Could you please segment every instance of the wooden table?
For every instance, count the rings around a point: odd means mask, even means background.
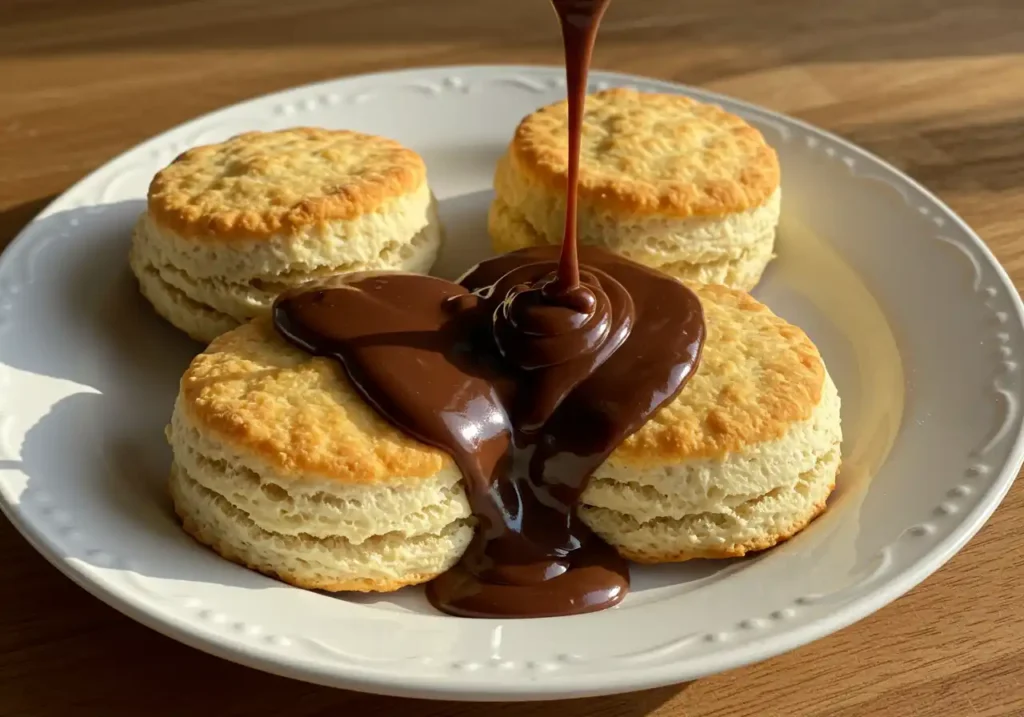
[[[87,595],[39,557],[6,521],[0,519],[3,578],[0,590],[0,715],[338,715],[349,714],[626,716],[717,717],[942,717],[1024,715],[1024,554],[1018,534],[1024,527],[1024,491],[1017,487],[978,536],[944,568],[907,596],[850,629],[765,663],[682,686],[610,698],[493,707],[388,699],[331,690],[258,673],[199,653],[143,628]],[[0,248],[60,191],[114,155],[165,128],[227,103],[304,82],[378,69],[454,63],[559,63],[557,28],[543,0],[0,0]],[[850,138],[894,163],[934,190],[981,233],[1020,287],[1024,278],[1024,7],[1020,0],[802,0],[685,2],[681,0],[617,0],[606,18],[595,66],[698,84],[786,112]]]

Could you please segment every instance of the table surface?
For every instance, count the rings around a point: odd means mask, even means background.
[[[388,68],[459,63],[560,63],[558,32],[544,0],[288,0],[0,0],[0,249],[54,196],[120,151],[198,114],[252,96],[319,79]],[[1024,277],[1024,4],[1017,0],[830,0],[719,0],[703,3],[674,0],[624,0],[612,4],[598,44],[594,66],[696,84],[796,116],[851,139],[908,172],[942,197],[985,239],[1020,288]],[[1024,525],[1024,490],[1017,486],[978,536],[946,566],[902,599],[840,633],[758,665],[680,686],[608,698],[488,707],[488,715],[731,717],[942,717],[1024,715],[1024,565],[1018,534]],[[481,705],[400,700],[325,689],[252,671],[186,648],[127,619],[80,590],[37,555],[6,521],[0,519],[4,587],[0,591],[0,715],[221,715],[419,714],[430,717],[483,714]]]

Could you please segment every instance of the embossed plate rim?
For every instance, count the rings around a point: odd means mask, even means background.
[[[308,636],[261,634],[257,626],[234,621],[226,612],[197,601],[171,607],[146,591],[153,587],[131,578],[131,563],[111,554],[102,556],[129,577],[113,582],[102,569],[71,557],[62,542],[69,536],[88,542],[88,534],[59,503],[25,509],[12,499],[0,470],[0,507],[40,553],[91,593],[144,624],[202,650],[261,669],[326,684],[403,695],[457,699],[539,699],[619,692],[686,680],[770,657],[846,626],[903,594],[948,560],[980,528],[1008,490],[1024,457],[1019,409],[996,434],[993,444],[1009,444],[1008,457],[985,490],[966,501],[971,507],[952,519],[956,526],[938,531],[932,523],[909,526],[900,537],[934,543],[921,558],[892,577],[893,545],[885,547],[867,572],[850,586],[851,595],[825,596],[803,595],[790,604],[735,618],[731,632],[679,634],[636,654],[599,658],[607,663],[623,660],[613,674],[610,663],[588,675],[584,669],[587,659],[573,654],[532,655],[511,660],[456,660],[432,667],[443,671],[414,673],[393,661],[385,668],[356,660],[337,647]],[[498,65],[423,68],[350,77],[293,88],[209,113],[146,141],[104,165],[64,193],[27,226],[0,259],[0,333],[5,320],[5,301],[13,304],[16,286],[5,277],[20,260],[27,272],[32,266],[26,248],[38,221],[74,204],[84,187],[125,169],[129,158],[158,150],[161,156],[181,150],[187,142],[168,142],[171,135],[203,136],[205,126],[240,115],[234,122],[294,116],[322,105],[369,102],[374,86],[388,87],[402,82],[433,95],[473,92],[474,83],[518,82],[545,92],[559,86],[561,68]],[[796,130],[809,146],[827,145],[822,152],[853,169],[861,161],[875,171],[860,178],[882,180],[902,194],[908,205],[913,194],[919,211],[932,212],[937,229],[948,221],[963,242],[951,242],[971,261],[976,273],[975,293],[990,289],[992,299],[1009,298],[1017,333],[1024,322],[1024,306],[1008,277],[982,241],[951,211],[923,187],[879,159],[840,138],[799,121],[732,98],[676,84],[618,73],[594,72],[594,84],[627,84],[684,93],[734,108],[779,127],[785,136]],[[3,433],[14,419],[0,389],[0,453],[4,451]],[[726,646],[703,657],[681,654],[699,644]],[[0,363],[0,388],[10,379],[8,367]],[[501,626],[490,631],[492,643],[501,644]],[[423,669],[432,664],[426,658],[416,663]],[[801,613],[823,613],[804,620]]]

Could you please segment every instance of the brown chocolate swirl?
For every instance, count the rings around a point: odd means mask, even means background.
[[[504,358],[525,370],[535,370],[559,365],[597,351],[612,341],[607,350],[612,351],[626,339],[632,320],[632,303],[624,289],[610,277],[605,276],[605,282],[616,295],[616,302],[611,300],[595,274],[588,272],[581,274],[581,283],[567,292],[560,289],[556,273],[551,272],[533,284],[519,283],[510,288],[494,315],[494,332],[497,345]],[[624,308],[625,314],[613,336],[613,304]]]
[[[494,340],[499,352],[505,361],[527,372],[535,389],[527,401],[519,401],[513,409],[513,422],[522,431],[536,431],[546,421],[569,392],[607,359],[628,338],[634,319],[634,307],[630,295],[620,283],[606,273],[591,269],[580,273],[581,284],[565,290],[556,273],[557,264],[526,264],[512,270],[487,290],[491,297],[505,296],[493,313]]]

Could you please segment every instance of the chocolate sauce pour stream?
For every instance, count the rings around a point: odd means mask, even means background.
[[[563,38],[568,98],[568,164],[566,214],[559,270],[559,281],[565,289],[575,288],[579,282],[579,271],[577,251],[577,210],[582,118],[585,102],[588,72],[599,26],[610,0],[551,0],[559,19]]]
[[[455,283],[427,276],[396,273],[353,273],[281,295],[273,307],[274,326],[287,340],[309,352],[338,359],[358,392],[385,418],[408,435],[449,453],[461,470],[477,530],[460,563],[428,584],[428,598],[442,611],[466,617],[526,617],[562,615],[608,608],[624,598],[629,584],[627,564],[580,521],[574,510],[592,472],[630,435],[679,392],[698,364],[705,331],[698,298],[676,280],[599,249],[575,246],[576,159],[571,160],[568,213],[564,246],[521,250],[483,262]],[[597,24],[609,0],[553,0],[565,37],[570,106],[570,149],[578,151],[586,72]]]

